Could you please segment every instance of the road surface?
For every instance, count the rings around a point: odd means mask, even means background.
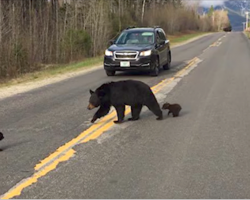
[[[250,44],[242,33],[218,33],[206,36],[188,44],[172,49],[173,61],[171,70],[160,73],[159,77],[151,77],[147,75],[120,73],[114,77],[107,77],[102,69],[58,83],[5,99],[0,101],[0,120],[1,130],[5,135],[5,140],[0,142],[0,147],[4,149],[0,154],[0,194],[4,198],[111,198],[237,198],[250,198],[250,177],[249,173],[250,161],[250,111]],[[104,82],[125,79],[134,79],[143,81],[151,86],[158,85],[160,89],[156,90],[158,99],[161,104],[166,101],[181,104],[183,109],[179,118],[167,117],[167,111],[164,112],[164,121],[155,121],[155,116],[145,108],[141,116],[141,120],[108,127],[97,139],[77,145],[69,149],[64,148],[64,157],[50,159],[49,155],[53,154],[58,148],[92,127],[90,120],[96,110],[92,111],[87,110],[89,95],[89,89],[95,89]],[[44,158],[52,162],[37,166]],[[60,158],[63,162],[50,166],[55,162],[60,162]],[[63,152],[60,148],[56,153]],[[181,74],[175,74],[181,69]]]

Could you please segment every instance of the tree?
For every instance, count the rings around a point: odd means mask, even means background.
[[[43,68],[60,63],[66,63],[81,60],[88,57],[101,55],[107,46],[107,42],[112,38],[117,36],[122,30],[128,26],[152,26],[159,25],[164,28],[166,34],[173,34],[177,32],[182,32],[190,30],[195,31],[199,30],[208,31],[212,28],[211,21],[208,16],[200,17],[196,13],[196,6],[187,7],[185,1],[177,0],[90,0],[0,0],[0,78],[8,78],[15,77],[21,74],[43,69]],[[223,23],[223,18],[219,18],[222,25]],[[212,7],[210,12],[214,13]]]
[[[212,4],[208,12],[208,16],[211,17],[213,15],[214,11],[214,8]]]

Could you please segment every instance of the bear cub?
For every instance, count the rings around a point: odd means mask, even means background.
[[[0,141],[4,139],[4,137],[1,131],[0,133]],[[1,149],[0,149],[1,152],[3,150]]]
[[[182,109],[180,105],[179,104],[175,104],[165,103],[164,105],[163,103],[162,109],[166,110],[167,109],[169,110],[168,115],[171,113],[172,113],[173,117],[178,117],[179,115],[180,110]]]
[[[140,81],[130,80],[122,80],[124,81],[111,82],[103,84],[94,91],[90,90],[91,95],[89,100],[89,104],[87,108],[90,110],[99,107],[98,111],[94,115],[91,121],[93,123],[98,119],[108,114],[110,110],[111,106],[113,106],[117,113],[118,120],[113,123],[122,123],[124,119],[125,113],[125,105],[131,106],[131,111],[132,117],[128,119],[132,121],[138,120],[140,116],[141,110],[144,105],[157,116],[157,120],[162,120],[163,116],[162,112],[156,98],[151,89],[148,85]]]

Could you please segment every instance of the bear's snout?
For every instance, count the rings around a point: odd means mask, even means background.
[[[87,108],[89,110],[91,110],[95,108],[95,106],[91,104],[89,104]]]

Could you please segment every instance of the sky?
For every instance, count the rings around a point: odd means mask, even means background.
[[[225,0],[199,0],[201,1],[200,5],[201,3],[201,6],[206,7],[211,7],[211,5],[215,6],[219,6],[224,4]]]
[[[200,2],[200,5],[204,7],[209,7],[207,8],[211,7],[211,5],[215,6],[213,7],[223,5],[226,0],[185,0],[191,3],[192,2]]]

